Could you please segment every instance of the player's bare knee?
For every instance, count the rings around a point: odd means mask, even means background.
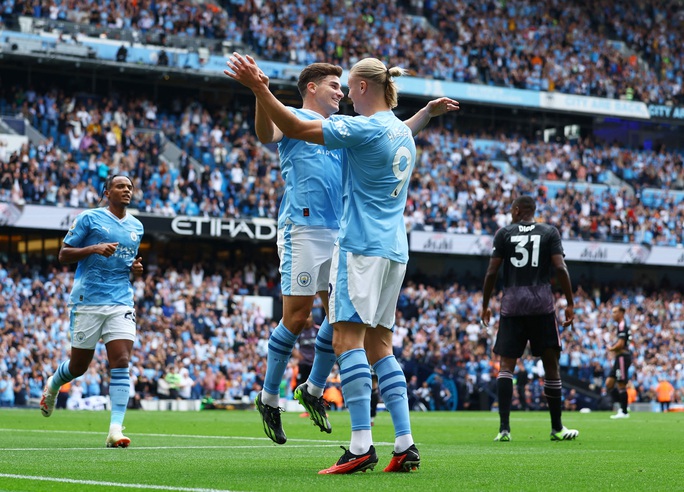
[[[373,348],[366,346],[366,351],[368,360],[371,365],[375,364],[386,357],[392,355],[392,351],[387,351],[383,346],[381,350],[377,350]]]
[[[87,370],[91,362],[85,362],[75,361],[71,358],[68,369],[70,374],[75,378],[82,376]]]
[[[302,317],[297,314],[293,315],[292,314],[286,317],[283,317],[283,323],[286,328],[293,334],[298,335],[302,332],[306,325],[307,316]]]
[[[128,354],[123,354],[110,358],[109,361],[110,370],[113,369],[128,368],[130,362]]]
[[[285,307],[283,315],[283,323],[288,330],[297,335],[300,334],[307,325],[311,314],[311,306],[308,304],[302,304],[300,305],[292,303]]]
[[[513,373],[515,369],[517,362],[517,358],[503,357],[503,355],[500,359],[500,369],[506,371]]]

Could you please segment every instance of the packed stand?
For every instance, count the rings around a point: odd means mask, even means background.
[[[131,358],[132,381],[136,388],[133,404],[139,404],[139,399],[168,398],[200,399],[207,395],[223,399],[253,398],[252,391],[258,391],[265,370],[268,332],[276,325],[265,317],[258,306],[247,306],[235,296],[252,295],[278,296],[277,268],[273,265],[256,266],[248,263],[243,269],[217,271],[207,275],[200,264],[179,271],[172,267],[148,275],[134,283],[139,335]],[[59,361],[67,359],[70,351],[68,298],[72,287],[74,272],[68,267],[50,267],[46,274],[26,265],[15,267],[0,265],[1,294],[0,299],[0,379],[12,379],[15,396],[0,394],[7,406],[25,405],[29,398],[40,398],[47,375],[54,372]],[[107,395],[107,354],[101,342],[96,348],[92,368],[68,390],[82,397]],[[159,384],[160,379],[170,384]]]
[[[673,0],[657,0],[643,3],[610,1],[606,2],[589,2],[585,4],[589,16],[600,24],[605,26],[620,40],[637,53],[649,66],[656,76],[659,83],[652,83],[643,86],[643,100],[656,103],[662,103],[672,100],[677,104],[684,104],[683,84],[684,80],[684,48],[681,42],[681,31],[684,20],[684,10],[681,3]]]
[[[78,22],[121,29],[131,29],[144,35],[173,34],[214,39],[227,39],[250,46],[263,59],[304,65],[317,61],[326,61],[348,67],[363,56],[376,56],[390,64],[405,67],[419,77],[533,90],[543,90],[616,99],[636,100],[659,104],[684,104],[683,80],[684,54],[679,39],[684,11],[676,0],[660,0],[653,5],[629,4],[612,0],[598,3],[569,5],[559,1],[535,4],[519,0],[502,4],[463,0],[455,2],[416,2],[395,2],[384,3],[362,2],[352,9],[322,0],[294,3],[223,0],[220,8],[211,3],[177,2],[96,2],[81,0],[68,8],[65,2],[20,2],[6,0],[1,4],[4,16],[25,15]]]
[[[589,137],[572,141],[567,140],[561,143],[531,142],[513,139],[504,139],[499,148],[516,169],[529,179],[542,179],[603,184],[609,182],[611,172],[639,192],[647,188],[665,189],[675,191],[684,191],[684,156],[681,151],[675,151],[662,148],[654,150],[621,148],[616,144],[602,144]]]
[[[120,0],[97,1],[89,0],[65,1],[67,0],[26,2],[17,0],[3,0],[0,6],[0,11],[5,19],[14,16],[26,16],[57,21],[65,21],[96,26],[139,31],[143,36],[159,34],[218,39],[225,39],[231,21],[224,10],[210,3],[198,3],[188,0],[159,2],[147,0],[133,2]]]
[[[251,401],[262,385],[266,362],[268,336],[278,322],[267,318],[258,307],[244,304],[238,296],[248,294],[279,297],[277,266],[247,264],[241,269],[206,271],[200,263],[184,268],[161,265],[134,282],[138,331],[130,367],[136,392],[130,405],[139,406],[142,399],[201,399],[208,396],[216,400]],[[492,352],[499,301],[493,298],[492,307],[495,316],[491,326],[483,329],[478,322],[481,297],[477,279],[469,278],[464,284],[447,283],[443,289],[418,281],[408,281],[400,296],[393,342],[394,350],[408,378],[412,409],[489,409],[495,400],[495,385],[498,367]],[[684,396],[684,370],[680,361],[684,331],[681,292],[659,289],[648,295],[638,287],[583,289],[579,284],[575,296],[577,314],[573,329],[562,330],[564,350],[560,363],[564,371],[600,392],[612,363],[606,352],[616,333],[609,319],[612,305],[625,304],[632,327],[634,370],[631,378],[642,401],[650,401],[659,379],[667,379],[674,385],[680,402]],[[42,272],[37,266],[0,266],[0,383],[0,405],[20,406],[40,397],[46,378],[69,353],[69,315],[67,304],[74,274],[71,268],[53,266]],[[518,373],[518,408],[542,408],[542,365],[531,356],[522,357]],[[74,398],[107,395],[106,349],[99,343],[90,370],[65,390]],[[293,387],[287,384],[298,362],[293,359],[285,377],[283,397],[290,398]],[[559,299],[557,306],[560,313],[564,303]]]
[[[0,144],[0,201],[92,208],[100,203],[102,183],[108,174],[132,175],[136,188],[132,205],[139,210],[165,216],[185,215],[236,218],[275,217],[284,188],[275,151],[258,143],[254,136],[252,116],[248,108],[219,109],[213,112],[195,101],[174,100],[161,111],[149,99],[81,98],[54,90],[44,93],[13,88],[0,102],[6,112],[22,115],[49,138],[40,146],[29,145],[9,157]],[[409,192],[405,216],[408,229],[491,235],[508,220],[505,211],[514,191],[539,196],[541,217],[559,228],[564,239],[598,240],[672,246],[684,245],[684,201],[673,196],[650,202],[641,198],[645,190],[665,186],[674,191],[684,189],[684,170],[682,154],[672,152],[638,151],[594,144],[589,139],[562,143],[529,142],[524,139],[499,135],[464,135],[448,127],[426,129],[417,137],[417,161]],[[605,183],[609,171],[624,180],[625,186],[617,192],[583,189],[577,185]],[[163,139],[175,142],[183,152],[177,165],[160,158]],[[548,192],[542,180],[569,183],[553,195]],[[509,163],[517,172],[510,172],[500,164]]]
[[[470,0],[455,2],[424,2],[423,14],[437,27],[438,39],[430,45],[442,70],[442,78],[526,89],[555,91],[572,94],[643,101],[649,103],[684,102],[682,87],[682,52],[678,42],[682,11],[677,1],[663,0],[652,9],[635,4],[611,1],[588,4],[582,3],[570,4],[558,1],[534,4],[528,2],[484,3]],[[637,38],[631,33],[625,36],[625,30],[631,30],[625,16],[640,19],[639,28],[642,34],[646,25],[658,26],[646,40],[651,41],[654,49],[667,57],[670,72],[664,72],[659,64],[646,65],[640,62],[639,55],[645,55]],[[664,12],[675,14],[669,22],[659,22]],[[622,52],[613,39],[624,42],[630,51]],[[416,61],[422,63],[422,52]],[[449,78],[453,66],[456,72]]]
[[[12,88],[0,101],[0,113],[22,115],[48,138],[39,146],[29,144],[11,156],[0,143],[0,200],[77,207],[92,207],[100,203],[102,182],[109,174],[125,174],[134,178],[135,190],[133,204],[142,211],[168,216],[180,215],[223,217],[275,217],[283,186],[276,155],[270,150],[257,144],[241,110],[227,112],[222,109],[212,114],[198,103],[191,101],[184,106],[179,100],[173,101],[169,113],[160,113],[155,104],[146,99],[82,98],[55,90],[40,94],[32,89]],[[183,151],[179,163],[170,163],[160,157],[164,138],[176,142]],[[193,164],[191,157],[199,159],[201,171]]]
[[[413,408],[455,408],[489,410],[495,401],[498,364],[492,353],[498,319],[498,304],[494,298],[492,308],[495,315],[490,327],[480,327],[481,290],[476,290],[477,279],[472,279],[467,285],[452,284],[442,289],[411,281],[402,291],[398,307],[399,316],[395,327],[394,350],[407,376]],[[680,291],[659,289],[647,295],[642,288],[629,287],[613,288],[592,286],[588,293],[578,285],[575,296],[576,315],[574,327],[563,329],[561,333],[563,348],[560,363],[565,374],[582,382],[599,398],[601,394],[605,397],[605,380],[612,366],[612,359],[606,348],[616,342],[616,331],[611,320],[611,308],[616,305],[625,305],[632,330],[633,369],[629,376],[637,392],[637,402],[655,401],[655,391],[659,381],[664,379],[670,381],[676,389],[677,401],[684,401],[684,369],[680,355],[684,347],[684,305]],[[514,407],[520,409],[540,409],[544,406],[543,389],[543,368],[540,361],[528,355],[520,359],[515,375]],[[556,307],[560,317],[565,301],[559,296]],[[565,399],[568,406],[572,398],[571,391],[566,391]]]
[[[684,201],[671,197],[649,204],[643,202],[641,195],[652,181],[641,180],[644,175],[656,175],[659,182],[668,182],[676,189],[677,183],[684,183],[681,154],[672,153],[638,152],[613,147],[605,150],[588,142],[566,143],[531,143],[519,138],[507,138],[499,135],[472,137],[443,128],[424,131],[417,138],[417,162],[409,187],[406,217],[408,229],[491,235],[510,221],[506,211],[514,193],[525,193],[539,197],[539,218],[558,227],[564,239],[612,241],[653,245],[676,246],[684,244]],[[625,178],[625,183],[635,185],[633,189],[625,185],[618,192],[581,189],[580,185],[602,183],[602,177],[608,170]],[[568,183],[552,196],[541,180]],[[519,173],[509,172],[495,163],[510,163]],[[648,161],[648,165],[634,165],[634,160]]]

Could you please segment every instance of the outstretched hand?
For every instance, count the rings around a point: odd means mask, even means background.
[[[234,52],[226,63],[229,69],[224,70],[224,74],[232,78],[247,87],[253,90],[262,84],[268,86],[269,79],[257,65],[254,59],[248,55],[244,55]]]
[[[459,102],[454,100],[447,97],[442,97],[437,99],[430,101],[427,105],[428,114],[432,117],[439,116],[448,112],[460,110]]]
[[[139,276],[143,274],[143,272],[142,257],[136,257],[131,267],[131,271],[134,275],[135,276]]]

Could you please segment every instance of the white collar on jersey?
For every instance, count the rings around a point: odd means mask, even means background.
[[[126,221],[130,214],[127,211],[126,214],[123,218],[120,218],[114,214],[107,208],[105,208],[106,213],[119,222],[123,222]]]

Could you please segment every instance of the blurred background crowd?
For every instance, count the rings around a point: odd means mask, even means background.
[[[139,335],[131,363],[136,399],[174,397],[199,400],[207,395],[223,400],[251,399],[260,388],[265,373],[268,335],[279,320],[268,319],[257,305],[246,306],[239,296],[250,294],[278,295],[277,268],[273,265],[214,270],[197,263],[189,268],[168,267],[148,274],[134,283]],[[409,281],[401,293],[393,347],[407,375],[416,401],[438,409],[489,409],[494,402],[498,365],[491,352],[496,325],[484,328],[478,323],[482,296],[474,278],[461,284],[429,285]],[[625,305],[632,326],[633,368],[632,379],[639,401],[650,401],[660,380],[672,381],[680,401],[684,394],[684,370],[681,363],[683,306],[681,291],[649,291],[626,286],[613,290],[596,285],[576,286],[577,319],[573,327],[562,331],[564,350],[560,363],[567,375],[599,393],[613,363],[606,348],[615,342],[615,330],[610,320],[612,305]],[[2,290],[0,301],[0,372],[8,383],[0,393],[2,405],[25,405],[28,398],[39,398],[45,379],[69,353],[67,300],[73,280],[73,270],[55,265],[46,271],[37,268],[4,265],[0,267]],[[518,406],[535,409],[544,405],[541,395],[543,368],[533,357],[524,357],[516,374]],[[107,394],[106,351],[99,344],[90,371],[70,389],[85,397]],[[298,360],[295,356],[285,377],[282,397],[291,397]],[[314,307],[314,320],[322,320],[322,306]],[[171,381],[172,395],[166,383],[160,393],[159,380]],[[329,380],[332,385],[340,383],[334,372]],[[559,297],[558,310],[564,306]]]
[[[302,64],[325,60],[348,68],[361,57],[374,56],[423,78],[519,89],[539,90],[668,105],[683,105],[684,45],[680,42],[684,12],[678,0],[561,2],[396,0],[382,3],[305,0],[285,4],[268,0],[177,1],[1,0],[2,24],[11,25],[20,15],[111,30],[109,35],[163,45],[182,38],[198,41],[217,54],[226,39],[266,60]],[[135,183],[134,210],[166,217],[275,218],[284,188],[275,147],[260,145],[253,133],[253,102],[234,99],[222,105],[185,94],[161,99],[146,93],[87,93],[59,81],[9,82],[0,78],[0,114],[23,118],[43,136],[11,150],[0,137],[0,202],[82,208],[99,206],[103,181],[109,174],[129,174]],[[517,193],[535,195],[540,219],[557,226],[564,240],[600,241],[684,247],[684,158],[681,148],[631,146],[585,134],[573,139],[544,139],[506,127],[474,131],[447,117],[422,132],[417,139],[418,157],[404,214],[408,230],[490,235],[509,220],[506,207]],[[139,335],[132,364],[135,407],[144,399],[203,399],[251,401],[264,376],[268,335],[277,323],[240,296],[263,295],[281,303],[277,265],[270,259],[221,267],[207,259],[195,262],[161,259],[135,285]],[[480,327],[481,279],[461,273],[443,277],[411,276],[399,300],[394,349],[408,378],[413,409],[490,409],[495,403],[497,363],[491,352],[496,326]],[[678,286],[575,280],[576,324],[563,332],[563,375],[578,389],[600,394],[612,361],[605,348],[615,342],[610,308],[622,304],[632,325],[634,364],[631,376],[636,401],[651,401],[660,380],[672,382],[679,402],[684,396],[682,291]],[[6,258],[0,269],[0,406],[22,406],[39,397],[47,377],[69,353],[67,299],[74,271],[45,260],[20,262]],[[533,357],[524,357],[516,371],[515,408],[541,409],[543,369]],[[62,400],[108,394],[105,348],[99,345],[90,371],[65,390]],[[290,398],[299,360],[294,356],[283,384],[283,397]],[[576,409],[582,396],[568,386],[565,396],[566,409]],[[170,144],[179,150],[177,160],[164,155]],[[315,306],[314,322],[321,322],[323,308]],[[334,389],[340,382],[334,371],[329,382]]]

